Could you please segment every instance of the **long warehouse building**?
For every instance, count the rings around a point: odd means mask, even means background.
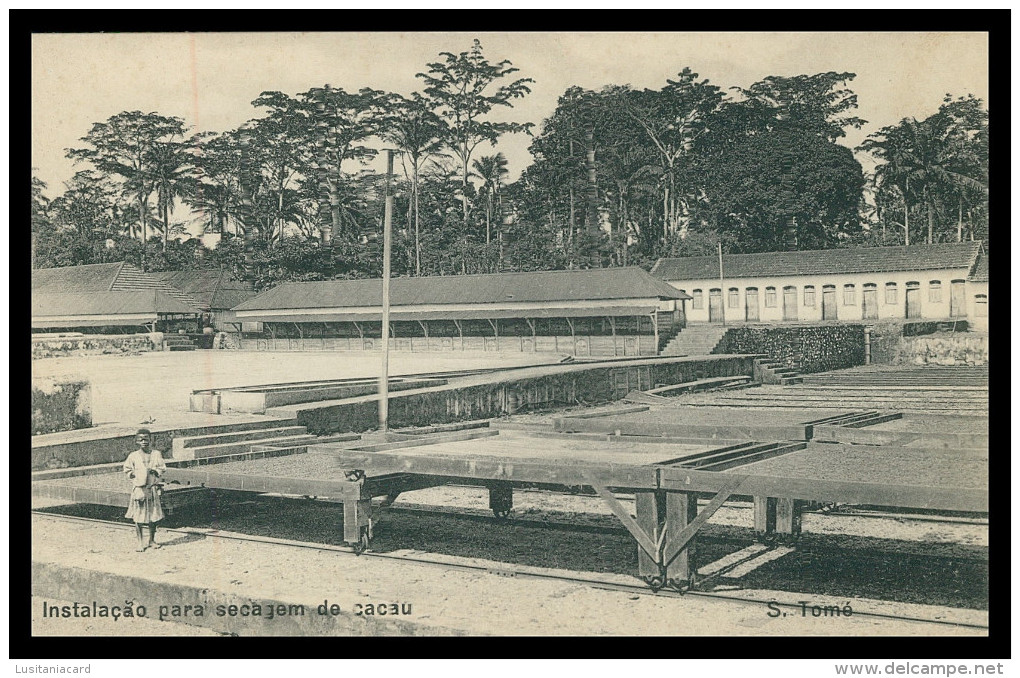
[[[391,280],[390,348],[400,351],[498,351],[553,352],[582,356],[620,356],[655,355],[684,326],[684,301],[692,297],[637,267],[626,268],[401,278]],[[234,307],[242,350],[343,351],[376,350],[381,346],[382,279],[284,283]]]

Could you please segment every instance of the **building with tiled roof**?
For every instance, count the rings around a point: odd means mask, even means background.
[[[405,278],[392,279],[390,293],[392,346],[397,350],[461,350],[548,351],[581,355],[654,355],[676,330],[687,295],[638,268],[603,269]],[[329,350],[359,350],[377,348],[381,332],[381,279],[284,283],[234,307],[237,320],[249,328],[258,322],[258,331],[243,333],[242,347],[258,349]]]
[[[192,331],[199,331],[202,311],[194,297],[125,262],[117,262],[33,270],[31,278],[32,324],[33,330],[76,330],[105,333],[118,333],[148,330],[166,331],[184,327]]]
[[[884,319],[976,319],[976,276],[987,275],[987,258],[981,241],[907,246],[776,252],[723,255],[721,264],[718,256],[663,258],[655,263],[650,273],[693,297],[686,318],[690,322],[763,322],[862,321]],[[980,310],[987,314],[987,290]]]
[[[977,259],[968,276],[967,282],[969,305],[969,317],[971,326],[976,330],[987,331],[988,327],[988,289],[989,285],[988,270],[988,253],[983,249],[978,254]]]
[[[231,309],[256,295],[250,283],[237,280],[230,271],[220,270],[190,270],[148,273],[149,276],[166,284],[194,299],[199,308],[209,314],[210,323],[217,329],[231,330],[230,325],[237,319]]]

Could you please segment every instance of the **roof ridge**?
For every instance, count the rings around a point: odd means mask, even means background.
[[[918,243],[907,245],[890,245],[843,248],[838,247],[807,250],[776,250],[751,253],[724,253],[723,257],[738,257],[783,254],[813,254],[821,252],[886,250],[899,249],[956,246],[962,247],[973,246],[983,246],[983,240],[976,241],[951,242],[943,243]],[[652,271],[656,270],[660,261],[697,259],[702,258],[717,258],[717,254],[704,255],[681,256],[671,257],[660,257],[653,266]]]
[[[125,263],[122,261],[118,262],[98,262],[90,264],[77,264],[65,266],[58,266],[33,269],[33,271],[45,271],[69,269],[77,269],[96,266],[111,266]]]
[[[113,287],[116,285],[117,281],[124,270],[124,267],[126,263],[125,261],[121,261],[118,266],[114,275],[106,291],[113,291]]]
[[[411,275],[391,277],[391,281],[396,280],[451,278],[458,278],[500,276],[535,275],[540,274],[593,272],[602,271],[639,270],[647,274],[649,273],[639,266],[634,265],[623,267],[617,266],[604,268],[590,269],[558,269],[538,271],[511,271],[491,273],[460,274],[442,275],[410,276]],[[321,280],[286,281],[270,289],[275,289],[284,285],[293,285],[316,284],[338,282],[369,281],[382,281],[381,276],[371,278],[337,278]]]

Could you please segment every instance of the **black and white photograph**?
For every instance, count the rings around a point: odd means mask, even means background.
[[[31,611],[32,637],[163,637],[180,649],[194,637],[525,636],[989,637],[991,600],[989,519],[989,34],[985,32],[502,32],[492,31],[35,33],[31,37]],[[831,673],[938,673],[935,665],[846,662],[824,669]]]

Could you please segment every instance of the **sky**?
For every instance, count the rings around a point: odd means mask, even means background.
[[[509,109],[500,108],[491,119],[540,123],[554,112],[557,99],[572,84],[595,90],[611,83],[658,89],[686,66],[721,88],[746,87],[770,75],[788,76],[833,71],[857,73],[849,87],[858,94],[858,116],[870,122],[861,130],[851,130],[841,143],[853,148],[874,131],[908,117],[923,118],[935,112],[947,93],[957,96],[971,94],[988,101],[988,47],[985,33],[725,33],[564,33],[257,33],[35,34],[32,41],[32,164],[35,174],[50,186],[46,194],[54,198],[77,169],[64,156],[64,149],[76,146],[94,123],[126,110],[138,110],[182,117],[195,131],[224,131],[260,115],[249,103],[265,90],[278,90],[292,95],[326,83],[352,91],[366,86],[408,95],[422,84],[416,76],[443,51],[465,52],[478,37],[490,62],[508,59],[521,70],[515,77],[533,77],[532,92]],[[521,134],[504,137],[497,146],[508,158],[511,181],[530,163],[529,137]],[[492,153],[493,149],[482,146],[477,155]]]

